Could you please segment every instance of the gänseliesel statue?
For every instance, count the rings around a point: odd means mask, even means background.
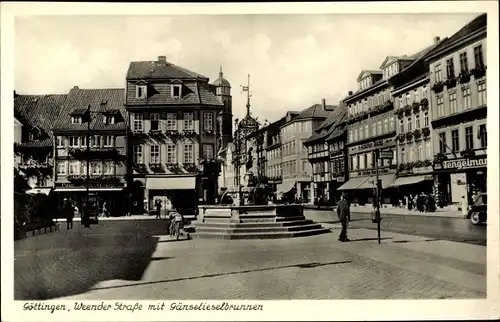
[[[248,157],[246,165],[246,169],[248,173],[252,168],[253,164],[253,157],[252,155],[253,147],[250,147],[248,151]]]

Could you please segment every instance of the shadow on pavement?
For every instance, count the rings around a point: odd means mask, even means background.
[[[257,272],[267,271],[279,269],[294,268],[313,268],[321,266],[333,265],[348,264],[353,262],[351,261],[337,261],[339,262],[317,263],[311,263],[297,264],[267,268],[255,269],[222,273],[218,273],[202,275],[198,276],[186,277],[147,282],[124,285],[104,287],[96,287],[92,290],[101,290],[131,287],[142,285],[147,285],[176,282],[188,280],[192,280],[217,277],[248,273]]]
[[[401,240],[393,241],[393,243],[401,243],[418,242],[427,242],[434,241],[438,241],[441,239],[425,239],[423,240],[412,240],[414,241],[406,240]]]
[[[350,239],[350,242],[363,241],[378,241],[378,238],[362,238],[358,239]],[[383,238],[380,238],[380,240],[385,240],[392,239],[392,237],[387,237]]]
[[[156,221],[141,221],[101,222],[97,225],[92,225],[91,229],[77,228],[50,235],[41,235],[36,237],[15,242],[14,283],[15,293],[14,300],[44,300],[84,293],[96,284],[103,281],[120,279],[134,281],[140,281],[151,260],[159,239],[153,235],[160,235],[165,233],[165,226]]]

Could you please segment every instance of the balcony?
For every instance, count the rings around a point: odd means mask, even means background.
[[[459,83],[462,84],[468,84],[470,81],[472,73],[470,71],[466,70],[463,71],[462,70],[458,77]]]
[[[444,83],[444,84],[447,88],[448,89],[455,88],[457,83],[457,79],[454,76],[450,76]]]
[[[95,159],[105,159],[120,160],[126,157],[118,151],[116,147],[91,147],[87,151],[87,147],[69,147],[68,150],[68,155],[70,155],[77,159],[88,159],[86,158]]]
[[[53,160],[49,158],[48,162],[43,162],[32,159],[29,159],[24,162],[18,166],[21,171],[27,176],[48,176],[52,175],[53,171]]]
[[[444,87],[444,82],[440,81],[437,82],[433,84],[432,89],[435,93],[439,93],[443,91]]]
[[[385,103],[378,105],[367,111],[364,111],[350,116],[347,121],[347,124],[351,124],[356,123],[363,120],[389,111],[393,109],[393,102],[391,101],[386,101]]]
[[[485,76],[486,75],[486,71],[487,67],[485,65],[481,65],[475,68],[470,71],[472,75],[473,75],[476,80]]]

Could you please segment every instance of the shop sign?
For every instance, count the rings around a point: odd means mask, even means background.
[[[451,171],[456,170],[465,170],[475,168],[487,167],[487,156],[478,156],[480,157],[468,158],[461,158],[443,161],[442,164],[438,164],[434,165],[434,170],[447,170]]]
[[[342,176],[340,177],[336,177],[336,181],[339,183],[341,183],[345,182],[345,178]]]
[[[355,153],[362,152],[366,150],[372,150],[376,148],[380,148],[381,149],[386,148],[392,146],[394,146],[394,142],[390,139],[385,139],[387,140],[380,140],[368,142],[357,146],[351,147],[349,149],[350,154]]]
[[[88,186],[91,188],[120,188],[125,186],[123,184],[101,183],[92,183]],[[65,188],[86,188],[87,186],[86,184],[80,184],[62,183],[56,183],[55,185],[56,187]]]

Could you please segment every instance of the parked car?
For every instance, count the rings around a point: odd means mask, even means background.
[[[479,193],[475,198],[472,205],[470,207],[467,215],[466,218],[470,220],[474,225],[478,225],[487,221],[487,193]]]

